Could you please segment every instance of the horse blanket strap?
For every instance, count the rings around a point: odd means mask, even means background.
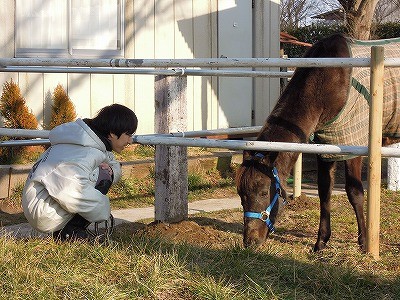
[[[265,211],[259,212],[244,212],[244,217],[259,219],[265,222],[269,229],[272,234],[275,230],[275,228],[272,221],[270,219],[270,213],[280,197],[284,200],[283,201],[284,205],[286,203],[286,199],[282,197],[282,191],[281,186],[281,184],[276,167],[273,167],[272,172],[273,177],[275,186],[275,194],[272,201],[271,201],[269,206],[267,207]]]
[[[368,146],[369,121],[370,85],[370,68],[366,67],[354,67],[352,71],[346,104],[335,118],[318,128],[314,134],[314,142],[319,143],[341,145]],[[385,68],[384,73],[384,95],[382,129],[383,137],[400,137],[400,68]],[[348,44],[351,58],[370,57],[371,53],[371,46],[376,45],[383,45],[385,50],[385,58],[391,58],[400,57],[400,38],[371,41],[361,41],[352,39],[348,39]],[[329,154],[320,155],[325,160],[335,161],[338,160],[345,160],[356,156],[350,156]]]

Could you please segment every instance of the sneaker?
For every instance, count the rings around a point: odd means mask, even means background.
[[[53,238],[56,240],[63,241],[67,241],[86,240],[90,237],[89,236],[87,232],[86,229],[89,225],[91,223],[79,215],[77,213],[66,225],[63,229],[60,230],[53,233]]]
[[[68,224],[61,230],[57,231],[53,233],[53,238],[54,240],[63,242],[66,241],[81,241],[88,240],[89,236],[85,228],[74,226],[70,224]]]

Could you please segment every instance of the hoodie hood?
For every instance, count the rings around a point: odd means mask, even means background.
[[[51,145],[62,144],[73,144],[80,145],[86,147],[90,147],[98,149],[102,151],[106,151],[106,146],[101,140],[90,128],[82,119],[78,119],[74,122],[71,122],[62,124],[56,127],[50,131],[49,137]]]

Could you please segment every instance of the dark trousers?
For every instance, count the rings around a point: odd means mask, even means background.
[[[53,233],[53,237],[54,239],[63,241],[68,240],[83,240],[88,239],[89,236],[86,229],[90,224],[90,222],[78,214],[75,214],[73,218],[68,222],[64,228],[60,230]],[[108,191],[110,187],[112,182],[109,180],[101,180],[96,186],[95,188],[105,195]]]
[[[77,213],[66,225],[62,230],[57,231],[53,233],[53,238],[57,240],[63,241],[68,240],[84,240],[88,238],[88,232],[87,234],[86,229],[89,225],[91,223]]]

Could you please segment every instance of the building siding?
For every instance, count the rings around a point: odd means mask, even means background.
[[[218,16],[224,0],[157,0],[126,0],[124,13],[125,23],[125,58],[197,58],[218,57],[222,55],[221,50],[230,46],[226,41],[221,45],[218,36],[221,24],[218,24]],[[36,116],[40,124],[48,124],[51,110],[51,97],[57,84],[62,84],[75,106],[78,117],[91,117],[103,106],[113,103],[121,103],[131,108],[137,113],[139,120],[138,134],[154,133],[154,75],[139,75],[65,74],[0,73],[0,82],[1,86],[11,78],[18,83],[28,106]],[[279,93],[279,79],[256,79],[253,92],[253,78],[238,78],[232,79],[207,76],[188,76],[187,97],[188,130],[196,130],[255,125],[261,125],[271,110]],[[279,2],[271,1],[259,1],[263,4],[260,11],[240,10],[240,4],[223,13],[238,15],[239,19],[250,20],[262,17],[262,36],[258,32],[255,37],[259,46],[255,52],[253,43],[243,43],[242,47],[246,47],[244,53],[254,54],[258,57],[279,57]],[[0,16],[3,21],[1,26],[5,34],[0,37],[0,56],[5,57],[14,57],[14,0],[0,0]],[[224,86],[224,81],[230,81],[248,90],[247,95],[252,99],[245,99],[246,104],[241,106],[236,105],[242,100],[234,95],[227,98],[220,98],[230,86]],[[251,120],[251,109],[257,110],[256,120]],[[253,16],[239,16],[245,13]],[[254,34],[250,31],[248,34],[254,38]],[[253,30],[253,25],[247,27]]]

